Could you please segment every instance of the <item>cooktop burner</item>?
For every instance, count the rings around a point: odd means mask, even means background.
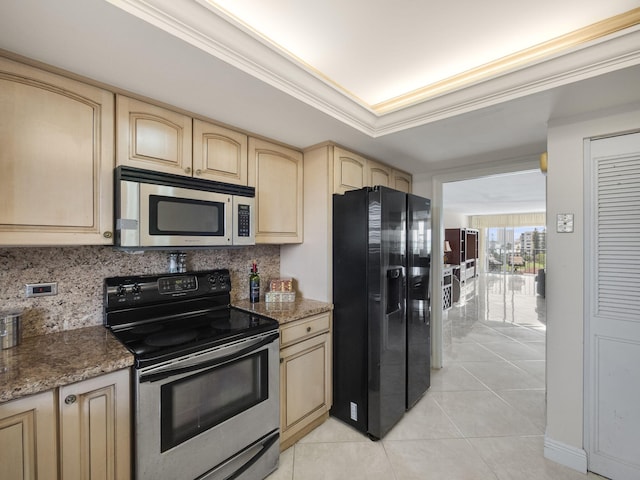
[[[271,330],[278,330],[278,321],[230,306],[230,276],[228,270],[212,270],[192,273],[105,278],[105,324],[120,341],[136,356],[136,367],[153,364]]]

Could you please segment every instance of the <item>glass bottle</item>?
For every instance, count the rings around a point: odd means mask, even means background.
[[[252,263],[251,272],[249,278],[249,298],[251,303],[259,302],[260,292],[260,278],[258,273],[256,260]]]

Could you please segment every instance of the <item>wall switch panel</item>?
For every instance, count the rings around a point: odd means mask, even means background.
[[[26,284],[26,298],[33,297],[50,296],[57,295],[57,281],[52,283],[44,283],[30,284]]]

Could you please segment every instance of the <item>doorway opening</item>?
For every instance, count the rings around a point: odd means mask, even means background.
[[[442,308],[439,328],[443,368],[432,375],[432,389],[442,391],[443,409],[459,403],[482,405],[489,399],[499,398],[503,409],[496,416],[496,433],[504,436],[523,435],[543,436],[546,424],[545,394],[546,390],[546,308],[544,296],[537,293],[538,271],[546,267],[546,197],[544,177],[539,171],[529,171],[529,175],[515,171],[510,174],[493,174],[489,177],[478,174],[464,180],[449,177],[434,179],[434,245],[442,244],[443,253],[450,249],[451,253],[443,255],[442,275],[452,270],[452,303]],[[534,209],[525,207],[528,192],[521,184],[528,178],[538,182],[530,188],[537,188],[541,206]],[[468,418],[470,429],[479,428],[490,413]],[[499,188],[498,182],[505,182],[506,188]],[[439,224],[441,237],[435,239]],[[464,199],[467,203],[456,209]]]

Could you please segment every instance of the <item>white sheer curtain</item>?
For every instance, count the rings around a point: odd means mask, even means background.
[[[512,214],[486,215],[470,216],[470,224],[471,228],[480,229],[495,227],[514,227],[541,226],[546,225],[546,212],[540,212],[536,213]]]
[[[486,241],[485,236],[487,228],[511,228],[537,226],[546,226],[546,212],[535,212],[531,213],[508,214],[490,215],[478,215],[469,217],[470,223],[470,227],[479,230],[479,262],[482,266],[486,265]]]

